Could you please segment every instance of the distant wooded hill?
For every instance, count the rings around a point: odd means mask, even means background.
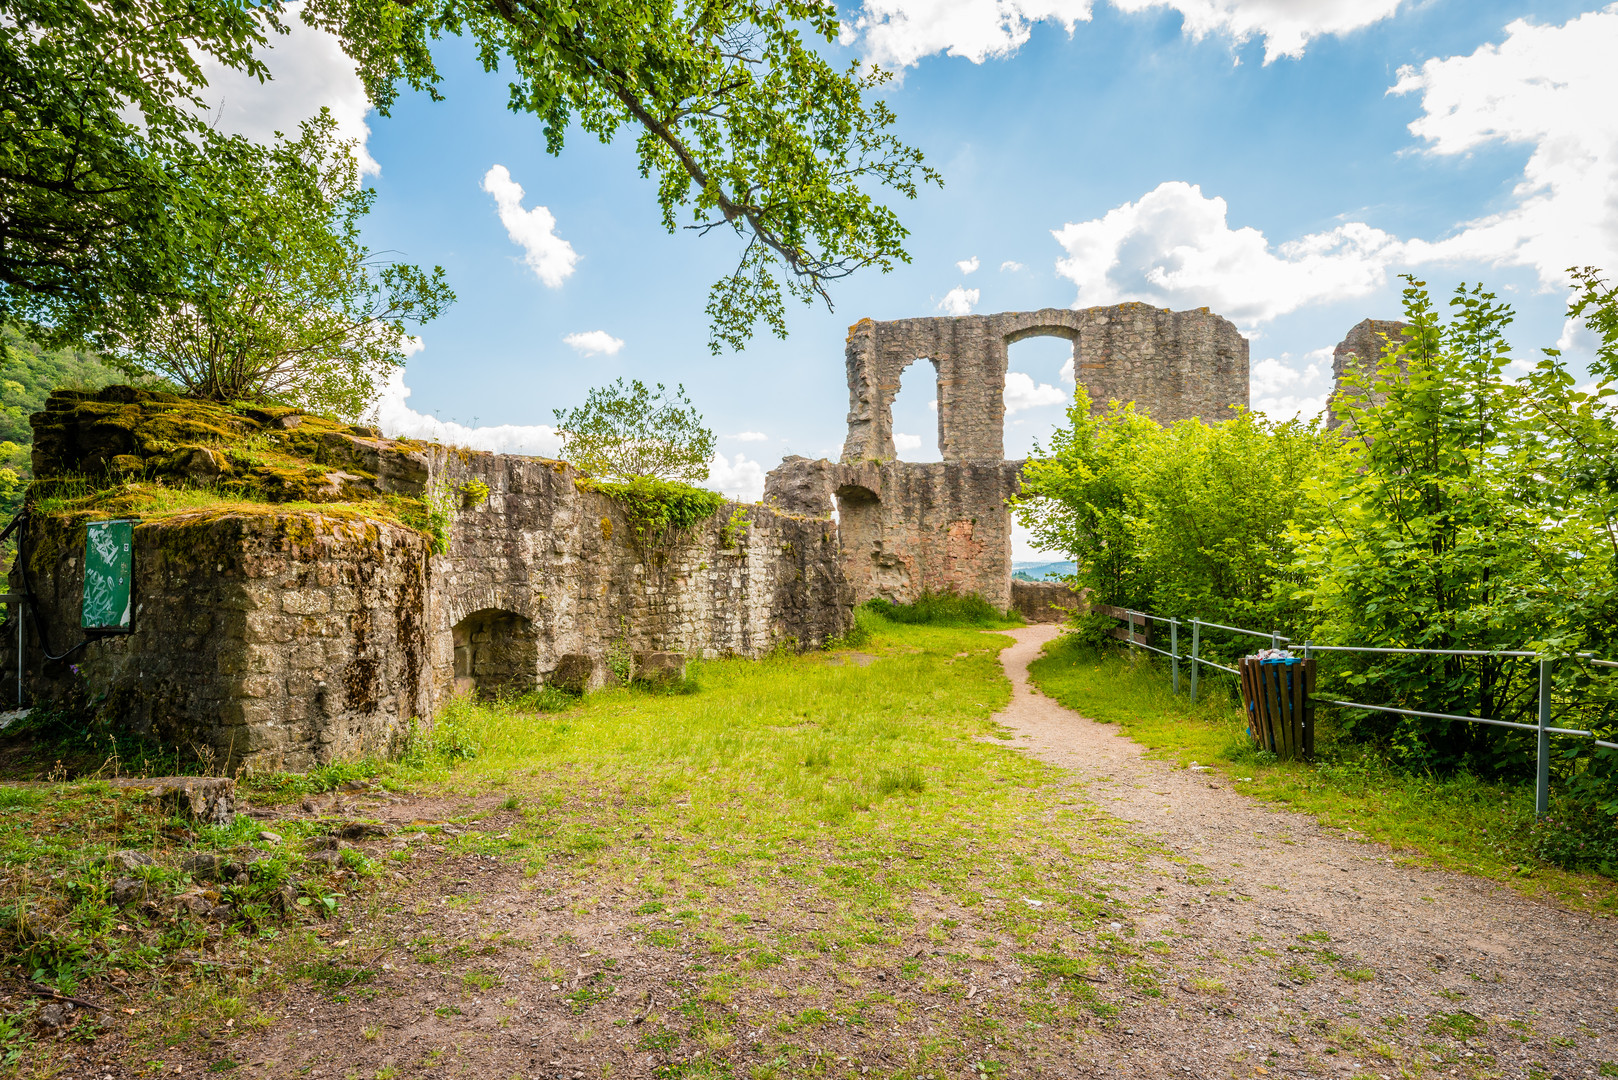
[[[1013,577],[1024,580],[1037,581],[1049,578],[1059,578],[1071,575],[1076,572],[1076,564],[1071,561],[1050,561],[1046,562],[1013,562]]]
[[[30,458],[33,436],[28,416],[42,409],[49,394],[58,388],[99,389],[121,379],[120,375],[89,352],[70,349],[46,350],[9,324],[0,328],[0,528],[20,509],[23,493],[32,478]]]

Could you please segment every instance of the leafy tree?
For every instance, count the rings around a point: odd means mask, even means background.
[[[445,34],[468,35],[488,71],[511,65],[510,107],[542,119],[549,153],[558,154],[573,123],[605,143],[633,129],[641,175],[655,178],[663,223],[672,232],[683,218],[697,232],[729,231],[744,241],[737,268],[709,290],[710,348],[742,348],[759,321],[785,336],[785,296],[831,303],[828,284],[869,265],[885,270],[909,258],[902,245],[907,233],[893,212],[861,189],[868,180],[913,199],[919,182],[941,182],[919,153],[890,132],[896,118],[884,102],[865,99],[891,76],[855,62],[839,71],[804,41],[806,37],[832,42],[841,30],[836,6],[824,0],[308,0],[302,17],[337,34],[356,62],[374,103],[385,116],[400,83],[437,94],[433,44]]]
[[[266,72],[252,52],[278,24],[278,5],[261,6],[253,0],[142,0],[138,3],[92,3],[87,0],[0,0],[0,321],[18,318],[47,329],[59,340],[74,340],[115,313],[127,322],[139,314],[147,297],[166,292],[179,266],[182,230],[175,211],[197,195],[188,185],[189,168],[213,137],[204,119],[202,57],[263,77]]]
[[[638,379],[628,384],[621,378],[608,386],[591,389],[583,406],[567,410],[553,410],[563,442],[562,457],[598,479],[621,482],[639,478],[698,483],[706,479],[716,440],[685,394],[682,384],[671,393],[659,382],[653,391]]]
[[[216,152],[199,164],[193,180],[206,195],[182,214],[182,272],[174,291],[153,299],[152,312],[128,326],[112,319],[97,332],[119,364],[134,375],[166,378],[194,396],[221,401],[242,399],[279,401],[353,419],[368,407],[391,368],[403,363],[407,320],[424,323],[454,299],[438,267],[429,274],[408,264],[378,264],[359,240],[360,222],[375,200],[375,190],[362,186],[352,143],[338,140],[334,118],[324,110],[301,126],[300,135],[265,148],[239,139],[215,146]]]
[[[1076,579],[1099,602],[1175,617],[1197,617],[1265,629],[1290,630],[1300,613],[1291,598],[1293,549],[1285,528],[1297,506],[1301,479],[1317,468],[1327,445],[1318,427],[1294,422],[1275,424],[1246,412],[1212,425],[1190,420],[1163,427],[1130,404],[1111,403],[1105,412],[1092,416],[1089,396],[1079,387],[1065,427],[1054,434],[1048,453],[1037,448],[1024,469],[1022,493],[1013,504],[1040,546],[1068,553],[1077,563]]]

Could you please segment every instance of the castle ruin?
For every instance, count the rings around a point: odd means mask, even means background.
[[[1177,313],[1138,302],[1115,306],[876,322],[866,318],[850,328],[845,352],[850,400],[848,432],[839,462],[790,457],[768,476],[765,503],[796,514],[838,517],[842,568],[859,602],[878,597],[906,604],[925,590],[977,593],[1002,610],[1012,605],[1011,523],[1007,500],[1019,491],[1022,462],[1004,459],[1004,391],[1009,345],[1034,336],[1054,336],[1072,341],[1075,375],[1099,410],[1112,400],[1133,401],[1163,424],[1190,418],[1217,420],[1248,402],[1249,344],[1233,324],[1205,308]],[[896,460],[891,407],[906,368],[917,361],[929,361],[936,371],[939,463],[913,463]]]

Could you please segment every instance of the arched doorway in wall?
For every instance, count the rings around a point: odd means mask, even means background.
[[[890,550],[884,535],[885,511],[877,495],[863,486],[845,484],[836,491],[839,536],[846,570],[851,576],[856,595],[862,599],[879,597],[898,603],[911,603],[916,597],[909,565]]]
[[[890,412],[896,460],[912,462],[934,462],[942,460],[939,447],[938,386],[937,364],[926,358],[917,358],[902,371],[900,388],[890,404]]]
[[[458,695],[470,695],[485,699],[534,690],[538,684],[538,635],[530,620],[513,612],[490,608],[472,613],[455,625],[452,631],[454,650],[454,692]]]

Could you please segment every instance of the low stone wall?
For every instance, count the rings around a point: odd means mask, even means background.
[[[1013,578],[1011,582],[1011,608],[1032,623],[1062,623],[1075,613],[1081,614],[1088,610],[1088,601],[1083,593],[1059,582],[1034,582]]]
[[[895,461],[844,463],[789,457],[768,476],[764,503],[792,513],[821,516],[837,512],[842,568],[858,604],[875,597],[908,604],[926,590],[979,594],[1002,611],[1011,605],[1011,522],[1006,500],[1020,489],[1021,461],[912,463]]]
[[[140,523],[134,531],[133,632],[96,637],[61,661],[51,661],[32,627],[27,636],[30,699],[77,704],[121,726],[212,755],[220,768],[304,769],[323,762],[391,752],[414,720],[429,718],[454,692],[509,693],[537,688],[565,667],[574,686],[599,686],[620,657],[669,651],[708,657],[821,647],[851,625],[853,598],[839,563],[834,522],[733,503],[687,532],[650,547],[636,543],[622,508],[562,462],[431,448],[413,450],[439,500],[460,493],[445,553],[435,555],[426,535],[398,523],[357,515],[353,504],[315,509],[234,506]],[[14,568],[11,588],[35,593],[51,655],[79,643],[85,533],[83,524],[40,516],[23,540],[27,572]]]

